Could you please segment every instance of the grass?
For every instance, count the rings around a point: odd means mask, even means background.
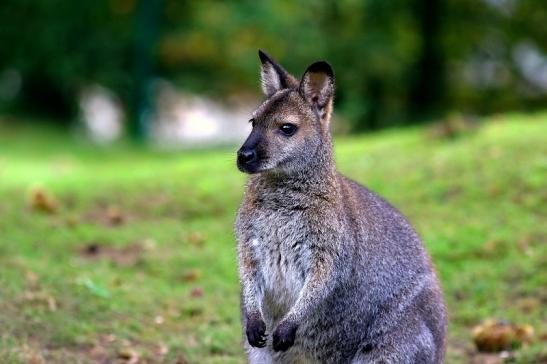
[[[239,322],[239,294],[233,228],[234,215],[242,195],[245,177],[234,168],[234,148],[209,151],[162,152],[120,144],[108,149],[90,145],[63,132],[27,126],[3,126],[0,119],[0,363],[93,363],[113,360],[158,363],[244,363]],[[507,115],[489,119],[477,130],[449,140],[432,137],[426,129],[414,128],[336,140],[338,169],[383,195],[408,216],[421,234],[439,271],[450,313],[448,364],[478,362],[492,358],[477,356],[472,343],[471,328],[489,317],[534,326],[536,340],[510,354],[510,362],[533,363],[546,361],[547,287],[547,188],[547,113],[528,115]],[[37,190],[56,199],[58,209],[43,213],[31,207]]]

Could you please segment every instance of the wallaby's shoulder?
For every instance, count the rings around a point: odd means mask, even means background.
[[[338,176],[339,182],[342,187],[343,198],[346,203],[352,207],[352,211],[361,216],[373,220],[390,215],[396,219],[400,217],[404,218],[399,211],[385,199],[378,194],[367,187],[343,175],[339,174]]]
[[[341,185],[343,186],[344,200],[347,205],[354,226],[359,227],[364,234],[370,239],[375,240],[380,239],[386,243],[401,241],[408,242],[411,247],[420,251],[423,251],[421,240],[416,232],[403,213],[378,194],[367,187],[347,177],[340,175]]]
[[[339,174],[340,184],[344,186],[344,189],[349,195],[355,204],[361,204],[363,208],[366,208],[368,212],[378,209],[380,209],[386,212],[398,212],[398,210],[385,199],[369,188],[352,179],[341,174]]]

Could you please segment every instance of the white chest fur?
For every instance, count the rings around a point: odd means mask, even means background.
[[[310,261],[309,240],[302,222],[297,219],[284,218],[284,216],[275,216],[275,224],[272,220],[270,215],[257,218],[253,224],[254,237],[251,242],[254,257],[258,262],[263,285],[262,290],[264,294],[262,309],[270,312],[273,316],[282,315],[294,304],[298,297],[305,281]]]
[[[292,252],[287,252],[286,249],[272,249],[261,247],[257,247],[257,255],[260,261],[260,267],[264,282],[264,289],[278,298],[282,296],[287,296],[286,299],[295,300],[299,293],[305,277],[305,273],[301,266],[298,264],[297,259]]]

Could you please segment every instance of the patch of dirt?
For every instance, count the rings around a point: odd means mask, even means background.
[[[498,353],[479,353],[473,346],[472,342],[466,340],[453,338],[449,338],[448,342],[447,353],[445,360],[445,362],[449,363],[453,362],[471,364],[503,364],[509,354],[508,352]]]
[[[180,196],[176,196],[170,193],[159,192],[147,193],[143,193],[135,198],[130,204],[131,210],[137,212],[141,218],[152,219],[160,217],[190,220],[204,217],[215,216],[220,216],[226,213],[226,204],[221,200],[213,196],[207,195],[201,195],[194,191],[181,188],[181,193],[187,197],[182,202]]]
[[[432,139],[446,140],[450,140],[467,135],[477,131],[480,126],[480,122],[476,117],[468,115],[453,114],[443,120],[439,121],[428,128],[426,132],[427,136]]]
[[[50,347],[41,350],[44,357],[52,362],[69,362],[111,364],[157,364],[165,362],[165,355],[169,353],[169,348],[163,343],[140,342],[121,339],[111,334],[109,335],[100,335],[90,343],[79,345],[63,347]]]
[[[130,220],[134,217],[127,212],[123,210],[119,205],[99,203],[93,209],[84,214],[83,219],[85,221],[93,223],[98,223],[102,225],[111,226],[118,226],[123,224]]]
[[[127,267],[136,265],[140,261],[142,260],[145,250],[143,246],[139,244],[132,244],[120,247],[111,246],[95,242],[90,242],[81,249],[80,250],[80,256],[87,260],[107,260],[116,265]]]

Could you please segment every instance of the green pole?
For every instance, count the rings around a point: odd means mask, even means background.
[[[133,139],[139,141],[144,141],[147,139],[150,123],[154,110],[152,83],[154,72],[154,59],[155,49],[158,33],[158,25],[161,8],[161,0],[138,0],[137,3],[135,24],[134,59],[134,84],[133,97],[130,114],[130,134]]]

